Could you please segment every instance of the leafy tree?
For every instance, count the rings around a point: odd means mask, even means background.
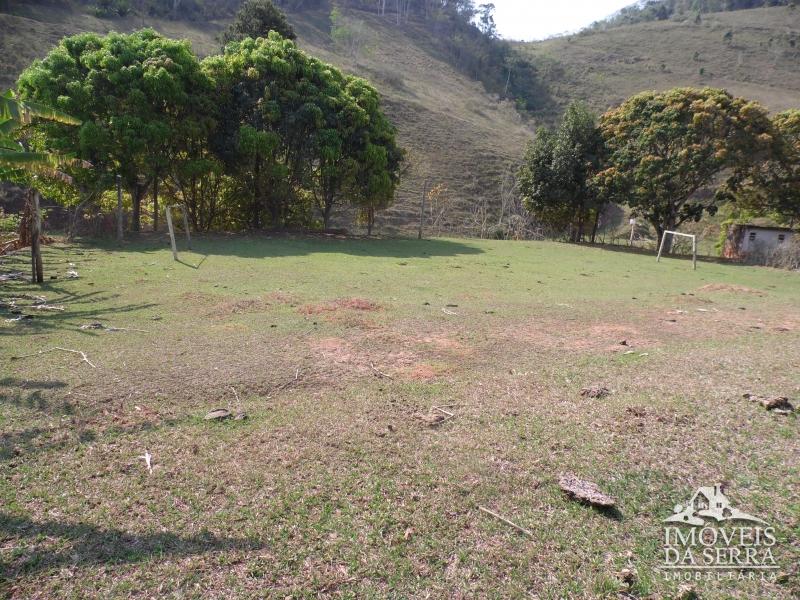
[[[479,28],[484,35],[492,39],[497,38],[498,36],[496,24],[494,18],[495,6],[492,2],[491,3],[483,4],[478,7],[478,20]]]
[[[519,174],[519,183],[525,205],[538,221],[558,230],[569,230],[569,238],[573,241],[583,240],[586,224],[593,220],[592,241],[596,232],[597,223],[604,201],[593,184],[593,178],[599,168],[603,150],[603,142],[593,114],[584,106],[578,103],[571,103],[567,109],[557,130],[553,132],[541,128],[527,151],[524,162]]]
[[[7,91],[0,96],[0,180],[5,181],[15,180],[25,172],[37,174],[53,175],[62,180],[69,179],[57,169],[76,163],[73,158],[65,155],[46,151],[30,151],[17,139],[24,127],[33,123],[35,119],[42,119],[67,125],[80,125],[80,121],[64,113],[42,106],[18,100],[11,91]]]
[[[773,152],[768,159],[753,165],[752,169],[740,171],[740,178],[730,178],[720,192],[722,198],[734,200],[739,208],[775,218],[779,222],[793,226],[800,221],[800,110],[792,110],[777,114],[773,120],[775,128],[776,141]]]
[[[223,40],[225,44],[235,41],[239,41],[248,37],[255,39],[261,37],[266,38],[270,31],[275,31],[283,37],[292,40],[297,39],[293,28],[288,22],[284,13],[269,0],[245,0],[228,29],[223,35]]]
[[[715,214],[720,197],[700,199],[694,196],[701,188],[711,185],[724,170],[730,172],[732,180],[741,179],[740,173],[772,151],[774,139],[771,123],[765,110],[759,104],[731,96],[725,90],[678,88],[663,93],[647,92],[635,96],[602,116],[600,125],[608,152],[606,168],[595,178],[602,193],[618,202],[627,204],[654,226],[660,240],[665,230],[674,230],[688,220],[699,221],[704,212]]]
[[[248,199],[246,222],[257,229],[268,221],[274,227],[308,220],[309,201],[314,201],[328,227],[334,206],[348,200],[359,204],[386,205],[396,186],[402,154],[394,140],[394,130],[381,112],[377,92],[363,80],[347,77],[336,69],[304,54],[292,42],[273,32],[265,39],[245,39],[227,46],[224,55],[205,59],[203,68],[216,82],[220,108],[220,123],[211,143],[230,171],[235,174]]]
[[[120,175],[133,200],[132,229],[140,228],[140,207],[148,186],[163,177],[189,137],[188,132],[209,120],[211,82],[201,71],[200,65],[188,42],[165,39],[149,28],[130,34],[112,33],[104,37],[88,33],[66,38],[41,61],[37,61],[20,76],[18,87],[21,97],[53,106],[81,119],[83,123],[77,133],[55,124],[44,124],[41,128],[56,149],[73,154],[94,164],[97,169],[77,173],[80,183],[104,189],[111,185],[115,174]]]

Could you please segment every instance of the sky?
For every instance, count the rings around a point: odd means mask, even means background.
[[[634,3],[635,0],[477,0],[476,5],[492,2],[496,5],[495,19],[500,35],[506,39],[529,40],[543,39],[558,34],[576,31],[614,13],[621,8]]]

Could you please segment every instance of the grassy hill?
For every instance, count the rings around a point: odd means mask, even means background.
[[[414,24],[397,27],[391,19],[356,11],[345,11],[346,22],[357,34],[359,50],[335,44],[330,35],[330,23],[327,11],[306,11],[289,14],[290,20],[297,31],[299,45],[310,53],[347,71],[365,77],[374,83],[382,94],[388,115],[399,129],[399,141],[408,151],[407,170],[394,207],[379,217],[379,232],[413,228],[418,221],[423,187],[445,184],[452,207],[448,219],[456,231],[465,231],[472,208],[481,201],[491,201],[498,196],[504,174],[513,171],[532,132],[510,102],[486,93],[482,85],[454,69],[447,61],[429,30]],[[217,36],[226,24],[222,22],[201,23],[161,20],[138,16],[109,20],[90,15],[85,8],[65,9],[46,5],[11,2],[11,14],[0,14],[0,88],[12,87],[18,74],[36,58],[44,56],[62,37],[84,31],[127,31],[149,26],[168,36],[189,39],[200,56],[218,52]]]
[[[534,61],[553,100],[552,106],[541,108],[540,117],[548,119],[555,117],[570,99],[582,99],[597,111],[603,111],[639,91],[652,89],[661,90],[679,86],[709,86],[726,88],[733,93],[760,101],[773,112],[800,105],[800,10],[783,6],[703,15],[698,23],[694,19],[647,22],[581,33],[540,42],[517,45],[519,49]]]

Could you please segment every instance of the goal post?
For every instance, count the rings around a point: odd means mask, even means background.
[[[685,237],[691,239],[692,243],[692,261],[693,269],[697,270],[697,244],[696,235],[682,233],[675,231],[664,231],[661,240],[658,251],[657,262],[660,262],[662,255],[667,235]]]
[[[172,251],[174,260],[178,261],[178,255],[175,234],[172,216],[173,209],[180,209],[182,214],[183,224],[187,239],[187,245],[188,249],[191,249],[191,239],[189,227],[187,210],[185,204],[177,204],[175,205],[170,205],[166,207],[166,217],[170,238]]]

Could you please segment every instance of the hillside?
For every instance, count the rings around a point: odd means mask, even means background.
[[[407,167],[395,206],[378,218],[379,231],[386,232],[416,227],[423,187],[444,184],[453,208],[449,214],[449,222],[458,231],[466,231],[472,207],[483,201],[492,202],[499,194],[503,176],[514,169],[532,132],[510,103],[486,93],[482,85],[457,71],[448,63],[429,30],[412,23],[398,28],[391,19],[357,11],[345,11],[346,22],[356,32],[359,42],[357,51],[334,44],[330,34],[330,21],[325,10],[289,13],[289,19],[297,31],[299,45],[310,53],[347,71],[365,77],[375,84],[383,96],[387,113],[398,128],[400,142],[408,151]],[[64,36],[84,31],[106,32],[111,30],[126,31],[149,26],[168,36],[189,39],[200,56],[219,51],[216,37],[226,24],[221,22],[193,23],[133,16],[111,20],[95,18],[83,10],[11,2],[11,14],[0,14],[0,89],[12,86],[18,74],[34,59],[43,55]]]
[[[661,90],[679,86],[709,86],[725,88],[735,94],[760,101],[773,112],[800,105],[800,10],[784,7],[773,7],[703,15],[698,24],[695,19],[646,22],[594,31],[516,46],[527,56],[533,59],[554,103],[540,112],[542,118],[553,119],[570,99],[582,99],[597,111],[603,111],[640,91],[650,89]]]
[[[407,170],[394,207],[378,218],[380,233],[416,229],[423,189],[442,183],[448,190],[448,222],[456,233],[477,233],[475,208],[498,206],[503,177],[513,172],[536,123],[554,123],[568,102],[578,98],[600,112],[645,89],[666,89],[677,86],[710,86],[728,88],[732,93],[759,100],[774,112],[797,106],[800,95],[800,10],[784,7],[772,7],[652,21],[593,30],[540,42],[515,44],[516,49],[535,64],[541,92],[531,104],[534,119],[527,123],[508,102],[486,92],[482,84],[452,66],[441,40],[428,27],[413,21],[398,27],[393,18],[355,10],[344,10],[344,22],[351,34],[349,43],[333,43],[329,14],[326,10],[289,12],[289,19],[297,31],[301,48],[345,70],[368,78],[382,93],[387,113],[398,128],[400,142],[408,151]],[[217,35],[227,25],[223,21],[187,22],[132,16],[110,20],[90,16],[85,9],[65,9],[37,3],[10,2],[11,15],[0,13],[0,87],[12,86],[19,72],[35,58],[44,55],[61,37],[82,31],[132,30],[148,25],[168,36],[189,39],[200,56],[218,51]],[[487,219],[489,234],[494,219]],[[342,222],[350,226],[352,214]]]
[[[791,6],[796,0],[640,0],[624,8],[608,18],[593,24],[592,28],[599,29],[648,21],[658,21],[668,19],[682,20],[688,18],[696,18],[698,14],[741,10],[757,8],[781,6]]]

